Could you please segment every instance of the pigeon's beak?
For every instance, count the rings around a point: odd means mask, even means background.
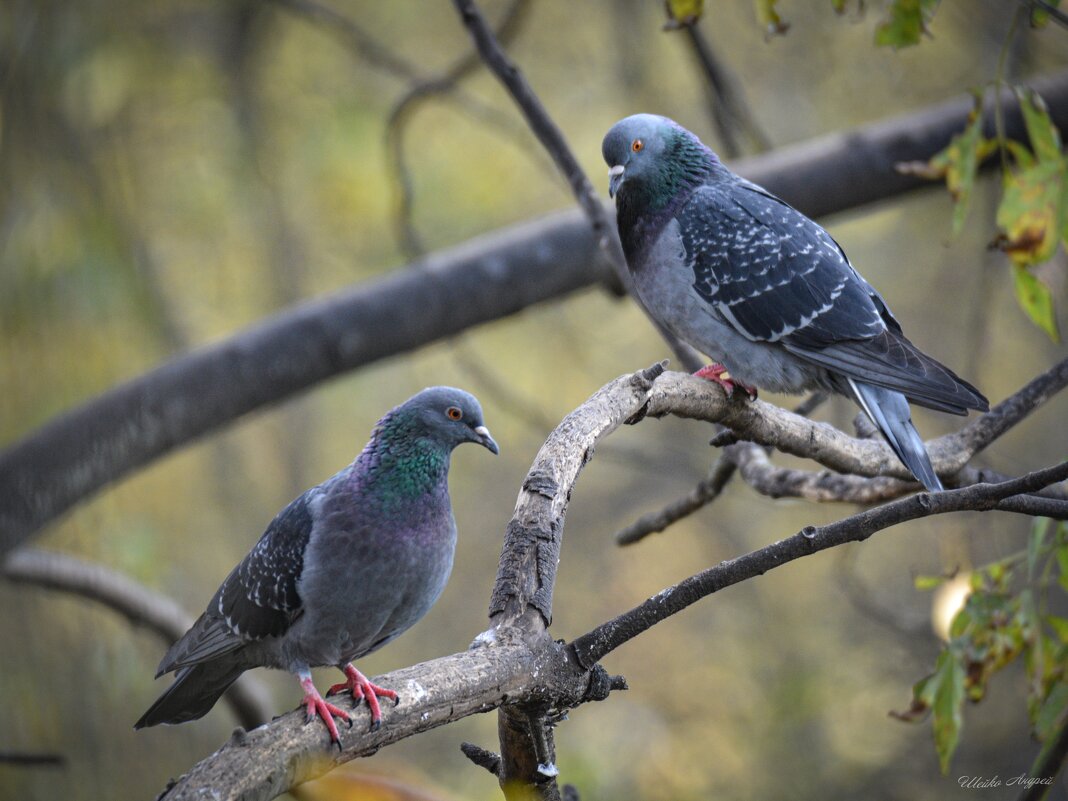
[[[624,180],[624,165],[614,165],[608,170],[609,180],[609,196],[614,198]]]
[[[499,454],[499,448],[486,426],[481,425],[474,428],[473,430],[477,437],[476,441],[495,454]]]

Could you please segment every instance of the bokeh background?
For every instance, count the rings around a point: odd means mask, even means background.
[[[329,30],[290,9],[264,2],[6,0],[0,14],[0,444],[13,443],[64,410],[193,347],[218,340],[297,301],[386,274],[410,261],[397,232],[398,191],[385,135],[388,116],[412,83],[392,65],[363,58]],[[627,676],[631,690],[577,711],[557,731],[562,780],[579,785],[584,801],[724,799],[1016,797],[1011,790],[960,790],[958,776],[1024,774],[1038,749],[1029,741],[1022,670],[999,675],[983,705],[967,708],[962,744],[947,776],[940,776],[928,724],[905,725],[886,715],[909,704],[911,684],[929,671],[940,646],[930,624],[932,596],[913,589],[914,576],[983,563],[1022,546],[1028,519],[970,514],[910,523],[866,542],[802,560],[706,600],[609,656],[605,667]],[[597,289],[537,308],[328,382],[170,455],[92,499],[40,534],[34,544],[106,563],[198,611],[281,506],[352,459],[380,413],[429,383],[459,384],[480,396],[503,454],[458,450],[450,482],[461,536],[453,579],[433,611],[404,637],[359,664],[370,675],[463,649],[483,627],[501,540],[522,477],[550,427],[603,383],[668,355],[634,305]],[[0,750],[61,752],[63,768],[0,769],[0,797],[15,799],[147,799],[226,739],[236,722],[225,704],[197,723],[133,732],[132,723],[165,685],[151,679],[166,643],[87,601],[0,582]],[[945,0],[923,44],[895,52],[872,44],[885,4],[874,0],[837,17],[828,3],[780,2],[788,35],[767,40],[750,3],[710,2],[701,29],[742,87],[758,124],[776,147],[923,107],[992,80],[1016,4],[1002,0]],[[713,459],[707,426],[666,419],[624,429],[607,441],[582,476],[568,516],[552,633],[569,639],[702,568],[853,510],[766,499],[737,482],[713,507],[634,547],[615,547],[613,532],[691,488]],[[1064,354],[1015,307],[1006,259],[989,251],[998,186],[986,178],[961,236],[950,237],[951,200],[939,186],[822,221],[889,302],[913,340],[999,400]],[[650,0],[528,2],[508,46],[602,192],[600,138],[615,119],[641,110],[671,115],[717,147],[704,81],[681,34],[662,32],[663,6]],[[413,111],[400,133],[415,194],[411,221],[428,251],[573,204],[572,197],[496,82],[479,68],[460,83],[468,102],[434,97]],[[496,782],[458,753],[462,739],[495,747],[496,716],[484,715],[405,741],[349,769],[397,778],[446,799],[497,799]],[[423,76],[442,73],[472,48],[450,3],[337,1],[332,4]],[[1015,474],[1064,458],[1066,402],[1061,398],[1004,437],[981,461]],[[1020,80],[1068,65],[1068,31],[1023,29],[1004,53],[1007,77]],[[293,678],[260,670],[281,713],[300,698]],[[949,431],[961,421],[919,410],[916,421],[927,437]],[[818,416],[848,427],[856,409],[834,400]],[[380,798],[335,783],[317,797]],[[485,0],[487,16],[499,21],[510,4]]]

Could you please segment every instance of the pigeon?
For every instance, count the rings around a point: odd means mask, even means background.
[[[381,418],[363,450],[348,467],[299,496],[276,516],[254,547],[223,582],[203,614],[162,659],[156,677],[176,670],[176,680],[135,723],[135,728],[185,722],[203,717],[244,670],[262,666],[290,671],[299,679],[308,720],[321,717],[333,743],[340,744],[335,717],[352,723],[350,713],[326,701],[314,687],[310,668],[336,665],[347,678],[327,693],[350,692],[356,704],[365,699],[370,709],[373,729],[381,726],[380,696],[398,702],[397,692],[372,684],[351,662],[386,645],[425,615],[441,593],[451,572],[457,535],[447,483],[451,452],[460,443],[475,442],[497,454],[500,450],[483,421],[482,407],[474,396],[460,389],[439,386],[423,390]]]
[[[911,419],[909,402],[961,416],[969,409],[988,411],[989,403],[978,390],[909,342],[881,295],[858,274],[840,246],[821,226],[766,190],[730,171],[696,136],[669,118],[641,113],[620,120],[606,133],[601,150],[609,168],[609,194],[615,198],[619,233],[636,292],[653,317],[675,335],[716,360],[697,374],[721,384],[729,393],[739,385],[753,398],[757,387],[793,394],[820,388],[852,397],[883,435],[898,458],[930,492],[943,488]]]

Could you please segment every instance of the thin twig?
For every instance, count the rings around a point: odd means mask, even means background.
[[[469,742],[462,742],[460,748],[463,754],[472,762],[476,765],[485,769],[497,778],[499,776],[501,760],[500,755]]]
[[[347,16],[314,0],[273,0],[280,6],[294,13],[301,15],[335,34],[345,46],[365,63],[387,76],[405,81],[416,86],[431,84],[436,78],[424,74],[419,66],[400,56]],[[522,129],[494,107],[475,96],[457,89],[440,94],[444,98],[455,103],[467,112],[490,127],[512,137],[516,136]]]
[[[727,452],[719,456],[713,464],[707,476],[690,492],[672,502],[658,511],[644,515],[615,534],[615,539],[618,545],[630,545],[638,542],[651,534],[658,533],[714,501],[722,492],[736,470],[736,463]]]
[[[412,220],[414,193],[411,175],[404,152],[404,128],[420,104],[432,97],[448,93],[482,64],[477,53],[466,53],[440,75],[416,81],[394,106],[387,119],[385,139],[396,184],[399,190],[395,222],[398,236],[403,250],[408,258],[416,258],[424,255],[425,249]],[[501,42],[507,42],[519,32],[529,4],[527,0],[513,0],[499,24],[497,35]],[[510,127],[513,118],[500,114],[499,124]]]
[[[0,751],[0,765],[8,765],[20,767],[61,767],[65,765],[67,760],[62,754],[48,753],[39,753]]]
[[[770,150],[772,146],[769,138],[756,122],[739,86],[725,66],[720,61],[697,23],[681,27],[706,78],[712,119],[720,138],[723,155],[729,159],[738,158],[742,150],[735,133],[735,126],[751,140],[755,153]]]
[[[1068,756],[1068,725],[1064,725],[1031,774],[1031,778],[1053,781],[1060,773]],[[1034,784],[1028,788],[1018,797],[1017,801],[1041,801],[1046,798],[1052,786],[1052,784]]]
[[[620,282],[635,299],[669,345],[681,364],[692,373],[704,364],[694,350],[674,336],[649,315],[634,292],[620,241],[602,202],[572,152],[559,128],[549,115],[518,67],[507,55],[497,40],[474,0],[453,0],[455,5],[473,39],[484,62],[505,87],[516,103],[530,127],[567,180],[577,201],[587,217],[602,250],[607,256]]]
[[[864,511],[826,526],[808,526],[790,537],[740,557],[723,562],[662,591],[638,606],[573,641],[570,646],[580,666],[591,666],[621,645],[665,619],[718,590],[757,576],[804,556],[849,542],[862,541],[879,531],[909,521],[933,515],[968,510],[984,511],[999,509],[1005,499],[1031,492],[1068,479],[1068,461],[1000,484],[984,484],[936,493],[921,493]]]
[[[1034,9],[1038,9],[1046,13],[1056,22],[1064,27],[1068,28],[1068,14],[1062,11],[1055,6],[1044,0],[1020,0],[1021,5],[1028,6]]]

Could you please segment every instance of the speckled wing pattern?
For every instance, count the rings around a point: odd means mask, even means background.
[[[688,263],[694,274],[694,289],[736,330],[752,341],[778,343],[799,357],[839,374],[901,392],[921,405],[961,414],[978,402],[980,394],[946,368],[917,350],[904,335],[880,295],[853,269],[841,248],[820,226],[774,196],[744,180],[700,186],[677,214]]]
[[[265,637],[282,635],[302,612],[302,603],[296,586],[303,570],[304,556],[314,523],[308,501],[317,488],[305,493],[288,505],[271,523],[257,544],[224,581],[203,614],[186,635],[173,646],[163,658],[157,675],[185,666],[205,661],[235,650],[248,643]]]

